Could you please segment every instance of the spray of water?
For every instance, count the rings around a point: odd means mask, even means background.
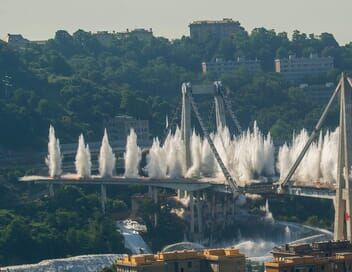
[[[131,128],[129,136],[127,137],[126,150],[125,154],[124,155],[125,167],[125,171],[124,176],[127,178],[134,178],[138,177],[139,168],[139,164],[141,160],[141,150],[137,144],[137,136],[133,128],[132,130]]]
[[[274,146],[270,134],[266,137],[260,132],[256,124],[254,124],[253,131],[249,130],[238,137],[231,136],[228,127],[219,127],[216,133],[210,135],[219,154],[223,162],[232,175],[238,178],[243,185],[249,183],[254,179],[264,175],[271,176],[275,175],[274,152]],[[148,159],[148,163],[146,168],[150,177],[163,177],[167,176],[173,178],[182,176],[189,177],[198,177],[202,176],[213,177],[223,176],[222,172],[206,139],[202,138],[193,131],[191,138],[191,167],[186,170],[185,161],[185,151],[184,146],[179,129],[177,129],[175,134],[169,133],[162,147],[157,139],[154,140]]]
[[[185,176],[190,178],[193,177],[200,177],[201,164],[201,160],[202,142],[201,138],[193,131],[191,138],[191,152],[192,166],[188,170]]]
[[[50,177],[55,177],[59,176],[62,172],[61,165],[62,167],[62,157],[60,147],[60,143],[58,138],[56,138],[55,133],[54,127],[50,125],[49,132],[48,153],[48,154],[45,160],[46,164],[47,165],[49,169],[49,173]]]
[[[148,174],[149,177],[154,178],[166,178],[167,174],[167,170],[166,155],[165,151],[160,145],[158,138],[154,138],[153,141],[152,147],[150,148],[149,153],[147,157],[147,161],[146,170]]]
[[[254,178],[258,178],[261,176],[272,176],[275,174],[274,163],[274,146],[270,134],[265,137],[260,131],[255,122],[252,131],[248,129],[248,130],[237,137],[231,138],[227,127],[215,134],[215,145],[219,151],[220,156],[231,173],[241,184],[239,185],[244,185],[252,182]]]
[[[201,170],[202,176],[209,177],[211,177],[215,175],[215,174],[218,170],[216,161],[209,144],[207,140],[205,139],[204,138],[202,143],[201,158]],[[214,135],[211,135],[212,138],[214,138]]]
[[[337,161],[338,145],[339,131],[338,128],[333,132],[327,131],[323,138],[321,133],[319,139],[312,143],[303,159],[292,178],[295,181],[307,185],[311,185],[316,182],[330,184],[336,183],[337,169]],[[298,135],[293,135],[292,145],[285,144],[279,149],[277,165],[277,169],[280,173],[280,179],[284,179],[307,141],[309,137],[307,132],[304,128]]]
[[[109,141],[106,129],[104,131],[104,135],[103,137],[99,155],[99,172],[102,177],[112,177],[115,169],[116,158],[109,143]]]
[[[217,132],[210,135],[223,162],[232,175],[239,181],[242,186],[262,176],[275,176],[274,148],[270,133],[265,137],[260,131],[255,123],[252,130],[248,130],[237,137],[231,135],[227,127],[219,127]],[[185,149],[179,128],[177,128],[174,134],[170,132],[162,146],[156,137],[148,155],[146,170],[151,178],[161,178],[198,177],[202,176],[213,177],[218,177],[223,175],[207,140],[201,137],[194,132],[191,137],[191,167],[187,169],[185,163]],[[333,132],[327,131],[325,135],[320,134],[319,139],[311,145],[292,178],[297,182],[309,185],[317,182],[331,185],[336,183],[339,130],[338,128]],[[279,150],[276,168],[280,175],[280,180],[285,177],[309,138],[307,131],[303,129],[298,135],[294,134],[290,145],[285,143]],[[137,135],[132,129],[127,140],[125,159],[125,177],[137,177],[139,164],[141,160],[141,151],[137,144]],[[54,178],[62,173],[62,158],[59,141],[56,137],[54,129],[51,125],[49,131],[48,154],[45,161],[49,169],[49,175]],[[99,156],[99,171],[101,176],[112,176],[115,168],[116,158],[110,146],[106,130],[105,129]],[[80,135],[75,164],[77,173],[80,177],[89,177],[91,173],[91,161],[89,147],[85,145],[83,135]]]
[[[185,160],[185,148],[182,140],[181,135],[179,128],[177,128],[174,135],[173,136],[170,132],[164,144],[163,149],[165,150],[167,158],[167,175],[171,178],[177,178],[182,177],[185,173],[186,169]]]
[[[259,208],[264,212],[265,212],[265,219],[270,222],[274,222],[274,219],[272,213],[271,213],[268,200],[266,200],[265,204],[266,205]]]
[[[290,230],[289,226],[286,225],[285,228],[285,239],[284,239],[286,243],[290,241],[291,241],[292,237],[291,239],[291,228]]]
[[[92,167],[91,161],[91,157],[89,147],[88,145],[85,145],[84,137],[82,133],[79,137],[77,153],[76,152],[75,162],[75,166],[78,176],[86,178],[90,176],[91,174],[91,165]]]

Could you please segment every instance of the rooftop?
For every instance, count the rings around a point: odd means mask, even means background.
[[[348,252],[352,253],[352,246],[351,242],[342,240],[344,241],[330,241],[318,242],[310,244],[288,244],[279,247],[275,247],[272,252],[274,257],[279,256],[288,256],[286,257],[293,256],[314,256],[322,254],[323,252],[325,256],[327,252],[331,256],[337,253]]]
[[[281,58],[275,59],[276,62],[284,60],[302,60],[317,59],[317,60],[322,59],[333,59],[333,58],[329,56],[325,57],[321,57],[316,54],[310,54],[309,57],[297,57],[294,55],[289,55],[289,57],[287,58]]]
[[[240,23],[237,21],[232,20],[234,19],[228,18],[224,18],[221,20],[200,20],[192,22],[190,25],[194,25],[207,24],[235,24],[239,25]]]
[[[146,254],[127,256],[121,259],[117,260],[117,264],[131,266],[147,265],[150,264],[161,263],[165,261],[180,260],[199,259],[203,259],[215,261],[220,260],[227,259],[231,259],[240,257],[244,257],[244,255],[240,253],[238,249],[230,248],[224,249],[206,249],[201,251],[191,250],[178,251],[168,252],[160,252],[154,255],[152,254]]]

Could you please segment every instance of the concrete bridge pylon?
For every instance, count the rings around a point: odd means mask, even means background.
[[[352,191],[351,184],[352,148],[352,84],[351,79],[347,77],[343,74],[340,81],[339,99],[340,109],[340,118],[339,125],[340,129],[339,133],[338,154],[337,179],[336,189],[335,206],[334,239],[337,240],[347,240],[352,241],[351,206]]]
[[[224,100],[224,94],[221,82],[217,81],[212,84],[200,85],[192,85],[189,83],[183,83],[182,88],[182,105],[181,128],[182,141],[184,141],[185,149],[185,156],[186,168],[189,169],[191,165],[191,150],[190,146],[191,138],[191,112],[193,111],[198,121],[204,136],[208,143],[211,149],[213,154],[221,169],[228,184],[235,195],[237,195],[239,191],[238,182],[234,180],[230,173],[223,162],[218,152],[206,125],[205,124],[202,118],[197,104],[193,97],[195,95],[203,95],[210,94],[214,95],[215,110],[217,125],[217,129],[226,125],[225,113],[225,106],[229,107],[230,104]],[[231,109],[231,116],[235,118],[234,122],[239,126],[238,121],[235,117]]]
[[[329,101],[303,149],[297,158],[286,177],[281,182],[280,180],[279,192],[290,191],[292,186],[293,181],[291,179],[296,170],[302,161],[310,146],[317,136],[326,118],[328,112],[335,98],[339,96],[339,107],[340,111],[339,124],[339,143],[338,141],[337,171],[336,194],[334,200],[335,211],[334,228],[334,240],[347,240],[352,241],[352,231],[351,216],[352,204],[351,200],[352,196],[352,189],[351,185],[352,179],[352,98],[352,80],[342,72],[341,78]]]

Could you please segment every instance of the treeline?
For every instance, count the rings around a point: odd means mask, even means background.
[[[146,193],[145,189],[138,187],[110,187],[106,205],[106,213],[102,215],[101,208],[100,190],[99,186],[78,187],[74,186],[55,186],[55,195],[48,197],[48,186],[34,186],[17,181],[17,176],[24,173],[0,173],[0,238],[0,266],[30,263],[35,263],[45,259],[60,258],[89,254],[120,253],[131,253],[125,248],[122,235],[117,231],[116,220],[126,219],[131,211],[131,197],[135,194]],[[183,239],[184,227],[182,220],[170,212],[170,208],[164,197],[162,203],[156,206],[150,199],[144,199],[137,214],[145,223],[148,229],[145,239],[154,251],[161,250],[165,245],[175,243]],[[159,225],[154,227],[154,212],[158,215]]]
[[[29,194],[26,186],[18,184],[14,181],[1,179],[0,190],[2,196],[0,214],[0,265],[31,263],[46,259],[96,253],[120,253],[125,252],[122,236],[116,230],[116,226],[112,214],[125,211],[128,209],[122,200],[109,201],[109,216],[103,216],[100,210],[100,200],[98,195],[92,192],[83,192],[80,188],[73,187],[57,188],[55,196],[51,198],[45,196],[44,187]]]
[[[254,77],[243,70],[221,78],[231,89],[235,113],[240,116],[240,120],[245,128],[257,118],[260,127],[266,131],[271,131],[277,137],[285,137],[286,131],[311,124],[318,110],[305,100],[305,95],[273,72],[275,57],[286,57],[291,54],[305,56],[314,53],[324,56],[332,56],[335,60],[335,70],[326,75],[309,79],[311,83],[318,82],[335,81],[341,70],[350,70],[352,66],[352,43],[340,47],[331,34],[324,33],[319,36],[309,35],[295,31],[291,40],[286,33],[280,33],[262,28],[257,28],[250,33],[243,31],[238,33],[232,38],[219,41],[209,39],[206,43],[198,43],[186,37],[170,41],[164,38],[153,38],[145,41],[132,37],[123,39],[113,38],[101,44],[94,34],[80,30],[71,35],[65,31],[58,31],[53,38],[44,45],[29,44],[24,50],[14,50],[0,43],[0,128],[0,145],[9,148],[41,148],[46,140],[49,122],[55,126],[62,141],[75,141],[79,132],[84,132],[89,140],[96,140],[101,137],[105,120],[117,114],[126,114],[149,120],[153,136],[162,134],[165,115],[170,114],[176,105],[176,97],[180,95],[180,84],[185,81],[200,81],[216,79],[211,76],[204,78],[200,72],[200,63],[216,58],[233,59],[239,56],[261,61],[263,73]],[[10,85],[6,88],[3,79],[9,77]]]
[[[93,34],[79,30],[71,35],[65,31],[58,31],[53,39],[44,45],[29,44],[25,49],[15,50],[4,44],[0,44],[0,148],[38,150],[45,149],[49,123],[54,125],[61,142],[76,141],[78,134],[82,131],[88,140],[98,140],[102,135],[105,120],[117,114],[126,114],[149,120],[152,134],[160,136],[163,132],[165,116],[175,110],[182,81],[198,82],[219,79],[213,75],[202,77],[199,63],[219,57],[230,59],[243,56],[249,59],[260,59],[264,71],[254,77],[243,68],[232,74],[224,75],[220,78],[229,89],[234,111],[238,116],[243,127],[250,126],[256,119],[260,128],[266,132],[270,131],[274,137],[288,139],[293,131],[304,127],[311,128],[320,113],[320,107],[313,104],[306,96],[304,91],[294,86],[272,71],[274,57],[287,57],[291,54],[306,56],[312,53],[334,57],[336,69],[328,74],[306,79],[311,83],[336,82],[340,71],[352,69],[352,43],[340,47],[331,34],[323,33],[318,37],[297,32],[289,39],[287,33],[279,33],[259,27],[250,33],[243,31],[236,34],[233,38],[220,41],[209,40],[201,44],[185,37],[171,41],[163,38],[155,38],[145,41],[136,38],[116,39],[102,43]],[[58,189],[54,198],[42,197],[44,188],[35,189],[16,182],[18,174],[12,176],[6,171],[0,174],[0,265],[35,262],[42,259],[90,253],[124,252],[122,237],[116,232],[113,218],[129,210],[131,189],[112,194],[108,204],[108,214],[104,218],[100,211],[99,197],[95,192],[71,187]],[[171,216],[166,205],[161,209],[145,202],[140,215],[151,230],[145,238],[155,250],[168,243],[182,239],[182,222]],[[338,117],[336,107],[327,119],[327,126],[335,126]],[[160,224],[157,229],[152,227],[151,211],[159,214]],[[296,221],[308,220],[306,215]]]

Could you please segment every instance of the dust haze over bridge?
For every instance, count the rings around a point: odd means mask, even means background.
[[[54,195],[54,185],[70,184],[79,185],[100,185],[101,191],[102,208],[105,212],[107,187],[129,185],[148,186],[150,196],[158,203],[158,189],[163,188],[176,190],[178,199],[188,198],[191,216],[191,232],[202,233],[202,223],[199,215],[205,201],[216,203],[210,198],[211,192],[217,192],[225,195],[223,202],[225,212],[233,214],[235,202],[244,194],[286,194],[307,197],[333,199],[335,210],[334,239],[352,240],[352,227],[350,217],[352,204],[350,187],[352,156],[351,142],[352,132],[352,80],[343,73],[341,79],[310,136],[304,131],[295,137],[291,145],[285,145],[280,148],[276,165],[280,175],[275,170],[274,146],[270,135],[264,136],[255,125],[253,129],[244,132],[235,114],[226,90],[219,81],[206,85],[194,85],[187,83],[182,84],[181,125],[172,133],[173,118],[167,128],[169,133],[162,145],[158,139],[154,139],[153,144],[149,149],[148,160],[145,169],[149,176],[143,177],[139,175],[139,166],[141,159],[141,150],[137,143],[137,136],[132,130],[127,140],[125,156],[125,176],[114,176],[114,171],[116,158],[109,144],[107,132],[105,132],[99,155],[99,175],[91,175],[91,160],[89,147],[85,145],[83,136],[80,137],[75,163],[77,174],[62,174],[61,167],[62,156],[60,152],[60,144],[55,135],[54,129],[50,127],[47,163],[49,170],[49,177],[37,176],[26,176],[21,178],[22,181],[48,185],[50,194]],[[205,95],[213,95],[216,132],[210,132],[203,119],[196,97]],[[329,132],[323,137],[320,131],[331,105],[339,97],[340,115],[339,128],[334,132]],[[202,137],[192,130],[192,116],[198,123]],[[230,121],[236,129],[237,136],[232,136],[228,130]]]

